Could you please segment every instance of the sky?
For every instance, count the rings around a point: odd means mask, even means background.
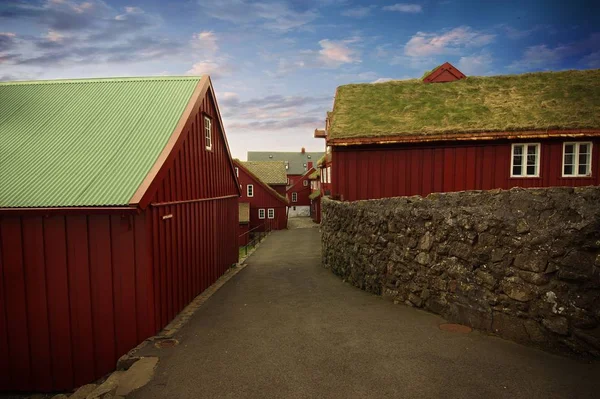
[[[0,0],[0,80],[19,80],[158,75],[211,75],[232,155],[245,160],[247,151],[300,151],[301,146],[311,151],[323,151],[325,141],[313,138],[314,128],[324,128],[326,112],[331,110],[336,87],[349,83],[375,83],[393,79],[420,78],[424,72],[448,60],[468,76],[524,73],[533,71],[600,68],[600,1],[424,0],[420,1],[288,0],[169,0],[32,0],[26,1]]]

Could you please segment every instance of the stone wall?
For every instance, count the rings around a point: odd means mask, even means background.
[[[322,229],[323,265],[359,288],[408,305],[423,308],[441,315],[451,321],[464,324],[520,342],[532,344],[549,350],[574,352],[586,356],[600,357],[600,187],[578,188],[518,189],[432,194],[425,198],[417,196],[352,202],[342,202],[324,199]]]

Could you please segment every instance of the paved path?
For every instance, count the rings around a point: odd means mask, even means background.
[[[291,217],[289,218],[288,219],[288,229],[311,228],[318,228],[320,224],[314,223],[311,217]]]
[[[274,232],[248,260],[248,266],[233,278],[201,307],[186,326],[178,333],[179,345],[168,349],[148,349],[146,354],[161,356],[154,380],[128,397],[141,399],[166,398],[504,398],[591,398],[600,392],[600,367],[553,355],[475,332],[468,334],[443,332],[437,327],[443,320],[437,316],[402,305],[396,305],[350,286],[320,266],[318,228]]]

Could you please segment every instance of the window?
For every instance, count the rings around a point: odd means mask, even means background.
[[[266,209],[262,208],[258,210],[259,219],[265,219],[265,210]]]
[[[274,208],[269,208],[268,211],[268,219],[274,219],[275,215]]]
[[[327,172],[327,183],[331,183],[331,167],[328,167],[326,168]]]
[[[297,202],[297,194],[298,193],[294,192],[292,194],[292,202]]]
[[[249,197],[253,197],[253,186],[254,185],[250,184],[248,185],[247,186],[247,196]]]
[[[290,180],[288,176],[287,181],[287,185],[290,185]]]
[[[511,172],[511,177],[539,177],[540,151],[540,143],[528,143],[526,144],[513,144],[512,147]]]
[[[289,162],[287,161],[285,161],[285,167],[287,171],[289,168]]]
[[[304,180],[303,183],[304,186],[308,186],[308,181],[306,180]]]
[[[591,168],[592,146],[592,142],[571,142],[569,143],[564,143],[563,148],[563,177],[574,177],[591,176]]]
[[[236,177],[239,177],[239,168],[237,167],[235,167]]]
[[[212,122],[210,118],[206,116],[204,118],[205,142],[205,146],[206,150],[211,150],[212,148]]]

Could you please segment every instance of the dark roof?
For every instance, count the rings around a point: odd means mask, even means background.
[[[325,152],[305,152],[304,154],[300,152],[266,152],[248,151],[247,156],[248,161],[283,161],[288,163],[287,175],[303,175],[308,169],[308,162],[312,162],[315,166],[317,161]]]
[[[175,77],[89,79],[0,83],[0,208],[23,207],[75,207],[127,205],[150,171],[175,129],[201,79],[195,76]]]
[[[373,84],[355,84],[340,86],[337,91],[328,139],[332,140],[368,138],[441,136],[455,134],[462,134],[476,137],[486,132],[500,132],[561,129],[600,129],[600,69],[578,71],[546,72],[486,77],[470,77],[452,82],[436,84],[427,84],[417,79]]]
[[[264,182],[270,185],[287,185],[287,178],[285,164],[283,161],[245,161],[247,162],[242,162],[245,167]]]

